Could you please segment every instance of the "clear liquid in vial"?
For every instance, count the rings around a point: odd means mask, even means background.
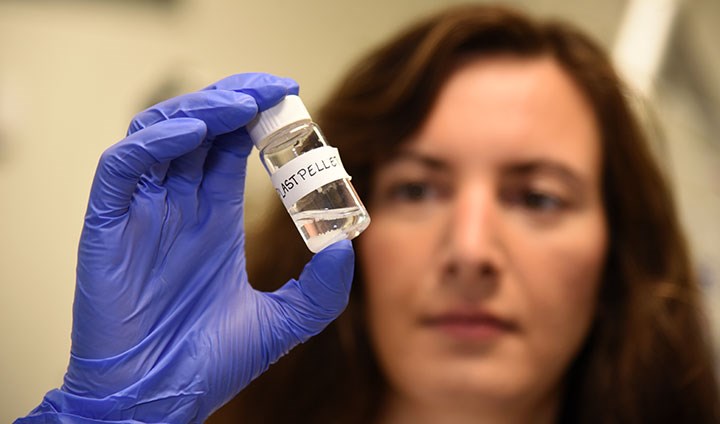
[[[370,218],[354,188],[348,179],[340,179],[327,184],[304,196],[288,209],[290,215],[309,249],[315,253],[335,242],[344,239],[352,239],[366,229],[370,222]],[[283,142],[272,143],[261,151],[261,157],[269,173],[271,174],[293,159],[313,149],[328,145],[319,130],[313,123],[300,123],[278,131],[274,136]]]
[[[361,233],[370,223],[369,215],[360,206],[336,207],[340,205],[356,205],[357,195],[347,180],[338,180],[324,186],[302,198],[294,205],[288,211],[306,244],[311,251],[316,253],[331,244],[344,239],[352,239]],[[349,196],[349,199],[342,199]]]

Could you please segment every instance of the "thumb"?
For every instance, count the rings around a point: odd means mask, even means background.
[[[282,288],[268,295],[273,299],[278,313],[274,328],[275,336],[291,345],[304,341],[321,331],[344,310],[348,302],[354,270],[354,252],[350,240],[343,240],[329,246],[316,254],[305,267],[298,280],[290,280]]]

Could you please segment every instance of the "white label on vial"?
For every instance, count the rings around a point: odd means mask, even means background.
[[[304,153],[288,162],[271,175],[271,181],[286,208],[290,208],[301,198],[326,184],[349,177],[340,160],[339,154],[336,148],[328,146],[323,146]]]

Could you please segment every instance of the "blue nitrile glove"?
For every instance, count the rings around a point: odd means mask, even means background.
[[[127,137],[103,153],[93,183],[79,249],[70,363],[61,389],[48,392],[40,406],[18,423],[200,423],[294,346],[322,330],[346,307],[353,270],[353,251],[349,241],[340,242],[316,254],[299,277],[272,294],[255,291],[248,282],[244,257],[243,200],[247,157],[253,146],[243,126],[258,113],[299,89],[293,81],[262,74],[247,74],[231,76],[201,91],[170,99],[135,116]]]

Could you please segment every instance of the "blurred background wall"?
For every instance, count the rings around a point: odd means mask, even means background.
[[[157,100],[206,85],[234,72],[263,71],[296,78],[310,108],[317,106],[354,59],[405,24],[442,6],[460,2],[452,0],[367,0],[363,1],[305,0],[232,1],[225,0],[0,0],[0,284],[0,421],[7,422],[35,407],[47,390],[60,386],[68,358],[76,249],[93,172],[100,152],[122,137],[133,114]],[[571,2],[560,0],[505,1],[538,15],[560,17],[577,23],[615,53],[618,61],[634,77],[643,113],[656,130],[656,147],[673,182],[707,294],[716,340],[720,340],[720,157],[720,97],[720,3],[716,0],[676,1],[672,0]],[[276,201],[258,160],[251,160],[250,203]],[[655,54],[637,69],[622,52],[625,45],[631,52]],[[630,25],[626,24],[632,7],[640,11]],[[638,3],[652,4],[650,9],[636,8]],[[250,225],[258,217],[249,215]]]

